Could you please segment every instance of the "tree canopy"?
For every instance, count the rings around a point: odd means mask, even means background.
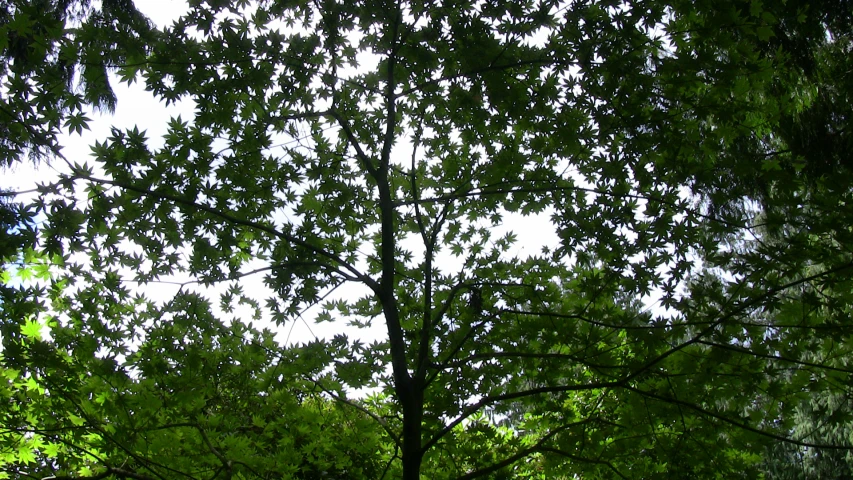
[[[845,460],[853,442],[841,427],[850,414],[853,254],[849,148],[851,9],[849,2],[523,1],[197,1],[174,24],[156,29],[128,2],[104,1],[100,10],[72,2],[15,3],[1,19],[3,102],[9,133],[0,143],[4,162],[46,156],[62,173],[3,226],[14,243],[4,250],[0,465],[11,478],[403,478],[753,478],[773,471],[772,457],[827,452]],[[113,107],[112,81],[141,82],[161,103],[190,102],[195,113],[170,120],[165,137],[151,139],[143,129],[113,129],[83,159],[63,154],[55,134],[88,128],[87,109]],[[273,334],[304,318],[339,325],[343,333],[296,344],[276,341]],[[519,245],[513,223],[523,217],[540,219],[542,236],[558,239],[534,252]],[[173,298],[155,298],[148,288],[166,280],[181,284]],[[384,338],[367,342],[349,329],[381,325]],[[269,293],[243,288],[260,275]]]

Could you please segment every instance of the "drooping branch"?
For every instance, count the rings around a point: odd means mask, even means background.
[[[809,448],[841,450],[849,450],[853,451],[853,445],[845,445],[817,444],[798,440],[769,432],[709,410],[692,403],[646,391],[626,384],[622,386],[628,390],[647,397],[663,402],[686,408],[697,412],[701,414],[750,432],[766,437],[783,442]]]
[[[851,268],[853,264],[845,264],[823,272],[799,279],[769,290],[763,295],[739,306],[710,324],[692,339],[679,345],[639,368],[630,374],[617,381],[582,385],[572,385],[552,387],[544,387],[483,398],[465,409],[462,414],[435,435],[425,444],[424,449],[429,449],[457,425],[482,408],[504,401],[550,393],[620,387],[688,408],[741,428],[779,440],[807,447],[822,448],[853,449],[853,446],[826,446],[793,440],[764,431],[680,400],[664,398],[651,393],[631,387],[629,382],[663,359],[693,343],[705,343],[701,339],[722,323],[767,298],[785,290],[819,278]],[[504,356],[525,355],[508,352],[495,354],[495,356]],[[459,362],[446,362],[438,368],[444,368]],[[541,358],[542,355],[529,355]],[[825,367],[820,365],[813,365],[817,367]],[[779,360],[786,359],[773,357]],[[463,362],[468,359],[458,361]]]
[[[714,321],[695,335],[690,339],[675,346],[646,363],[624,379],[626,383],[647,371],[670,356],[686,348],[691,345],[699,343],[719,326],[746,311],[758,305],[777,294],[789,289],[829,275],[853,268],[853,261],[818,273],[795,280],[779,286],[768,289],[764,294],[751,298]]]
[[[627,365],[604,365],[591,363],[576,355],[560,353],[542,353],[504,351],[500,352],[478,353],[453,361],[444,363],[435,367],[443,369],[454,368],[458,368],[468,366],[474,362],[499,358],[520,359],[557,360],[568,360],[583,364],[591,368],[602,369],[623,369]]]
[[[562,184],[538,186],[524,186],[520,187],[514,186],[524,182],[501,182],[497,183],[432,197],[421,198],[416,202],[421,204],[438,203],[447,203],[466,198],[471,198],[491,196],[506,196],[518,193],[544,193],[560,191],[575,191],[591,193],[610,197],[653,202],[679,209],[687,213],[731,227],[750,230],[756,227],[752,225],[737,224],[727,220],[703,213],[696,209],[683,206],[669,200],[653,196],[627,193],[616,193],[601,189]],[[414,204],[415,200],[396,201],[396,206],[408,206]]]
[[[155,478],[142,474],[121,468],[108,467],[102,472],[94,475],[86,476],[52,476],[46,477],[42,480],[100,480],[112,477],[124,479],[145,480],[155,480]]]
[[[233,465],[241,465],[252,473],[259,478],[263,476],[250,465],[242,461],[229,459],[214,446],[203,427],[199,423],[182,422],[161,425],[147,429],[150,431],[167,429],[184,427],[185,428],[192,428],[198,431],[201,436],[203,441],[210,451],[221,463],[221,468],[216,471],[226,470],[228,473],[228,478],[232,478],[232,473]],[[212,477],[217,479],[218,473]]]
[[[239,218],[206,205],[185,198],[151,189],[116,181],[98,178],[83,172],[78,168],[73,172],[72,179],[81,179],[104,185],[111,185],[144,195],[164,200],[168,200],[186,207],[197,209],[218,217],[232,224],[247,227],[267,233],[303,248],[319,256],[329,260],[334,264],[328,267],[333,269],[346,278],[348,275],[334,266],[338,266],[351,274],[351,276],[375,291],[378,287],[376,281],[360,271],[339,256],[299,238],[258,222]]]
[[[153,477],[140,474],[133,472],[128,472],[139,476],[129,476],[119,478],[134,478],[138,480],[166,480],[166,478],[153,467],[157,467],[176,475],[192,479],[193,477],[179,470],[167,466],[145,457],[135,452],[123,443],[118,440],[106,430],[100,426],[100,422],[92,419],[86,408],[72,396],[68,396],[65,400],[71,403],[76,409],[79,416],[84,419],[87,425],[98,433],[106,440],[117,447],[120,451],[137,462],[142,467],[149,471]],[[78,445],[72,444],[61,439],[61,437],[57,437],[57,440],[70,446],[75,449],[83,451],[88,455],[95,459],[107,468],[111,469],[106,460],[101,458],[94,452]],[[43,377],[42,380],[46,383],[48,387],[57,391],[62,391],[62,388],[50,381],[49,377]]]
[[[853,263],[849,263],[809,276],[805,277],[768,290],[765,294],[752,299],[735,308],[709,325],[692,338],[664,352],[627,375],[615,381],[550,387],[543,387],[493,396],[487,396],[465,408],[459,416],[438,432],[425,444],[424,449],[428,449],[460,423],[481,409],[503,401],[534,396],[549,393],[558,393],[606,388],[624,387],[630,390],[637,390],[629,386],[630,382],[649,370],[655,365],[672,355],[690,345],[698,343],[718,326],[742,312],[780,292],[830,274],[853,268]],[[735,420],[725,419],[728,423],[739,425]],[[709,411],[709,415],[719,415]]]
[[[542,447],[539,451],[558,454],[574,461],[595,464],[603,465],[607,467],[621,478],[626,480],[629,478],[623,474],[611,463],[605,460],[588,458],[575,455],[553,447]]]
[[[762,353],[735,345],[727,345],[709,341],[699,340],[698,344],[709,346],[713,348],[719,348],[743,355],[789,363],[802,366],[848,374],[853,374],[853,369],[834,367],[830,365],[814,363],[783,356]]]
[[[531,65],[550,66],[565,64],[565,62],[548,59],[530,59],[504,64],[490,64],[484,67],[451,75],[448,75],[426,81],[404,90],[398,93],[398,96],[405,96],[416,92],[433,85],[437,85],[443,82],[451,81],[456,79],[473,77],[488,72],[507,70]]]
[[[594,421],[591,417],[583,420],[558,427],[545,435],[536,443],[530,447],[521,450],[499,462],[484,468],[469,473],[457,478],[457,480],[468,480],[485,476],[510,465],[532,454],[542,451],[548,441],[559,433],[573,427],[590,423]]]
[[[575,392],[619,387],[624,385],[624,380],[609,382],[598,382],[594,383],[535,388],[527,390],[491,396],[487,396],[463,409],[462,413],[449,423],[442,429],[433,435],[424,445],[423,450],[426,451],[433,446],[443,437],[449,433],[454,428],[468,418],[483,408],[505,401],[553,393]]]
[[[310,377],[304,377],[309,381],[326,394],[328,395],[336,401],[355,409],[365,414],[378,423],[386,432],[398,448],[401,448],[401,441],[400,437],[391,427],[385,419],[377,415],[361,405],[343,397],[326,388],[318,381]]]
[[[203,280],[196,278],[184,281],[153,280],[148,283],[154,283],[179,286],[181,287],[193,284],[211,284],[238,280],[250,276],[268,271],[274,271],[288,267],[311,266],[321,268],[329,269],[340,275],[346,281],[358,281],[358,279],[343,272],[327,264],[318,262],[282,262],[246,271],[228,275],[220,279],[208,280]],[[138,282],[135,280],[122,278],[122,282]]]
[[[278,53],[283,58],[289,61],[280,61],[280,59],[269,59],[254,57],[250,57],[222,60],[196,60],[186,61],[153,59],[149,57],[148,59],[136,62],[117,63],[113,62],[77,62],[78,65],[100,67],[114,69],[155,66],[215,67],[229,65],[250,64],[254,65],[266,63],[271,64],[285,65],[294,69],[302,69],[313,74],[325,74],[320,67],[313,67],[303,59],[297,56]],[[350,78],[339,76],[333,77],[338,81],[355,86],[362,90],[376,94],[381,93],[378,89]]]

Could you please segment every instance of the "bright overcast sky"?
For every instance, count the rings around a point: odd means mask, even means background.
[[[96,141],[102,141],[108,137],[111,128],[127,129],[135,126],[146,131],[151,147],[159,147],[169,119],[179,115],[185,119],[192,119],[194,106],[190,100],[167,106],[144,90],[144,85],[138,82],[132,85],[121,84],[114,78],[112,84],[118,99],[116,111],[112,114],[91,112],[90,130],[80,135],[63,136],[60,140],[63,153],[70,162],[81,163],[91,161],[90,146]],[[495,233],[495,239],[507,230],[512,230],[518,235],[518,244],[512,253],[523,256],[539,253],[543,245],[556,245],[557,239],[547,213],[534,217],[522,217],[518,215],[506,215],[503,229]],[[60,160],[49,163],[33,166],[25,162],[0,176],[0,187],[16,190],[26,190],[32,188],[36,182],[48,182],[55,178],[56,173],[65,169]],[[317,336],[328,338],[345,330],[342,325],[329,323],[316,325],[312,321],[317,312],[307,311],[302,321],[276,329],[280,334],[280,340],[305,341]],[[138,8],[159,26],[168,25],[188,8],[185,2],[162,0],[145,0],[136,2]],[[147,285],[144,290],[151,299],[167,300],[178,290],[176,285],[167,283],[159,285]],[[262,273],[240,279],[245,292],[269,292],[262,284]],[[384,325],[378,321],[371,331],[347,331],[367,341],[385,337]],[[361,289],[343,288],[336,297],[353,295],[365,292]],[[460,263],[448,255],[442,263],[451,270]],[[215,306],[218,288],[208,292]],[[423,249],[413,244],[411,250],[417,252]],[[260,302],[268,295],[259,296]]]

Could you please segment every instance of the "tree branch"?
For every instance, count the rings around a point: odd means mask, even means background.
[[[192,425],[198,430],[204,442],[207,446],[209,450],[213,453],[222,464],[225,469],[228,470],[228,477],[231,478],[232,462],[223,456],[213,445],[207,435],[204,429],[198,424]]]
[[[386,431],[393,441],[396,447],[401,448],[401,442],[400,438],[391,428],[387,421],[383,418],[379,416],[362,406],[345,398],[340,396],[324,387],[320,382],[310,377],[306,376],[306,380],[310,381],[322,391],[337,401],[355,409],[367,415],[374,420]]]
[[[624,388],[635,393],[667,403],[684,407],[698,412],[702,414],[747,431],[783,442],[809,448],[840,450],[853,450],[853,445],[814,444],[797,440],[787,437],[768,432],[733,419],[726,416],[706,409],[694,404],[673,398],[660,395],[633,387],[626,384]]]
[[[572,460],[582,462],[602,465],[606,466],[621,478],[627,480],[626,476],[617,470],[613,464],[604,460],[584,458],[552,447],[543,447],[540,451],[554,453],[566,457]]]
[[[593,419],[588,418],[583,420],[562,426],[555,429],[544,436],[535,444],[529,448],[523,449],[503,460],[497,463],[479,470],[474,471],[457,478],[457,480],[468,480],[484,476],[494,472],[512,464],[521,459],[532,454],[540,451],[544,448],[544,444],[557,434],[572,427],[592,422]]]
[[[342,117],[338,111],[333,108],[330,112],[332,116],[336,120],[343,130],[348,141],[356,151],[356,156],[362,164],[369,175],[376,178],[377,172],[377,167],[372,162],[370,158],[362,148],[349,123]]]
[[[696,343],[716,348],[719,348],[738,353],[743,355],[772,360],[775,360],[818,369],[834,371],[842,373],[853,374],[853,370],[849,369],[835,367],[828,365],[819,364],[776,355],[765,354],[753,351],[749,349],[733,345],[728,345],[701,340]]]
[[[99,480],[114,476],[120,478],[127,478],[137,480],[156,480],[152,477],[127,470],[121,468],[107,467],[105,471],[95,475],[87,476],[79,476],[75,477],[69,476],[52,476],[46,477],[42,480]]]
[[[432,334],[433,261],[435,245],[435,230],[441,227],[433,224],[433,231],[429,233],[419,205],[415,202],[414,207],[416,221],[425,248],[424,261],[424,294],[420,336],[417,359],[415,366],[415,378],[418,383],[423,383],[425,379],[429,357]],[[417,151],[420,145],[422,129],[418,127],[413,143],[410,172],[412,192],[413,197],[417,200],[419,193],[417,183]]]
[[[230,214],[200,203],[180,197],[150,189],[111,180],[96,178],[73,167],[74,171],[72,179],[81,179],[100,184],[115,186],[144,195],[171,201],[178,204],[200,210],[221,218],[230,223],[259,230],[299,246],[319,256],[330,260],[352,274],[351,275],[375,291],[378,287],[376,281],[364,274],[337,255],[315,246],[308,242],[255,221],[240,219]]]
[[[577,191],[618,198],[650,201],[678,209],[687,213],[731,227],[746,229],[753,229],[751,225],[738,224],[706,214],[692,208],[686,208],[672,201],[657,197],[629,193],[625,194],[615,193],[605,190],[574,185],[558,185],[514,187],[508,182],[495,183],[459,192],[425,198],[416,201],[420,204],[453,202],[458,199],[497,195],[508,195],[516,193],[544,193],[558,191]],[[405,200],[394,203],[398,206],[406,206],[411,205],[417,200]]]
[[[580,314],[563,314],[551,312],[536,312],[524,310],[508,309],[503,309],[499,312],[520,315],[528,315],[538,317],[550,317],[558,319],[575,320],[579,320],[586,323],[600,327],[624,330],[651,330],[669,328],[686,325],[682,323],[676,324],[650,325],[622,325],[612,324],[596,321]]]
[[[848,269],[853,268],[853,262],[852,262],[831,269],[792,281],[787,283],[767,290],[764,294],[745,301],[741,305],[714,321],[698,333],[692,338],[662,353],[623,379],[625,384],[665,359],[690,345],[698,343],[720,325],[741,313],[757,305],[763,301],[783,291],[831,274],[840,272]]]
[[[472,362],[496,358],[521,358],[544,359],[569,360],[585,365],[591,368],[602,369],[621,369],[626,367],[626,365],[602,365],[590,363],[575,355],[570,354],[552,353],[507,352],[492,352],[486,353],[474,354],[464,358],[451,362],[446,362],[441,365],[436,367],[442,369],[463,367],[468,365]]]
[[[426,451],[433,446],[444,436],[463,421],[484,407],[492,405],[502,401],[511,400],[528,397],[551,393],[559,393],[590,390],[619,387],[624,385],[625,380],[621,380],[610,382],[602,382],[586,384],[569,385],[550,387],[541,387],[528,390],[485,397],[464,409],[461,414],[433,436],[423,447],[423,451]]]
[[[457,74],[442,77],[426,81],[404,90],[399,93],[398,96],[405,96],[425,88],[425,87],[460,78],[467,78],[491,71],[498,71],[532,65],[558,65],[564,62],[556,61],[549,59],[535,59],[533,60],[524,60],[516,62],[499,65],[490,64],[482,68],[473,70],[468,72],[461,72]]]
[[[438,372],[446,368],[446,365],[449,364],[456,355],[472,336],[479,329],[495,318],[494,316],[490,316],[488,319],[484,319],[476,324],[472,325],[463,337],[461,341],[456,345],[445,360],[436,367],[436,372],[433,376],[426,380],[425,386],[431,384],[438,375]]]

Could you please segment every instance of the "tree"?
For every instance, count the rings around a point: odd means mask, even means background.
[[[409,480],[428,472],[432,478],[572,476],[636,478],[757,472],[766,445],[776,442],[845,450],[850,444],[815,445],[775,423],[791,411],[786,398],[800,398],[809,390],[838,392],[851,371],[827,360],[808,361],[804,353],[820,343],[825,320],[793,307],[850,305],[849,190],[827,189],[812,197],[805,180],[783,174],[774,148],[796,143],[785,123],[805,101],[796,92],[815,84],[795,82],[805,53],[776,40],[793,30],[800,46],[827,34],[820,14],[753,3],[633,2],[323,2],[195,2],[187,14],[157,36],[144,63],[129,63],[120,72],[129,82],[141,75],[150,91],[167,103],[187,99],[196,104],[193,119],[174,118],[160,147],[137,129],[118,131],[92,147],[93,164],[67,158],[69,173],[45,191],[37,206],[49,219],[43,233],[44,253],[62,258],[65,293],[54,295],[59,327],[85,339],[83,352],[110,358],[161,353],[132,348],[135,299],[121,282],[130,274],[141,285],[178,274],[204,285],[227,284],[220,303],[225,312],[242,303],[280,325],[319,305],[316,320],[385,325],[387,340],[369,344],[342,335],[287,350],[295,372],[346,408],[366,414],[382,428],[390,474]],[[559,243],[527,256],[514,253],[515,235],[500,228],[516,215],[548,215]],[[261,272],[274,295],[263,304],[240,287],[241,278]],[[139,377],[177,380],[192,359],[181,357],[176,365],[154,364]],[[219,456],[209,446],[200,464],[215,470],[241,458],[238,450]],[[385,402],[351,402],[348,391],[378,387]],[[167,338],[179,339],[204,317],[169,327]],[[361,286],[361,298],[334,296],[344,283]],[[106,454],[92,476],[111,474],[117,461]],[[833,326],[846,347],[851,324],[839,319]],[[749,185],[742,176],[766,187],[763,205]],[[190,398],[176,400],[178,409],[194,405]],[[795,296],[795,290],[834,293]]]
[[[777,444],[765,456],[765,463],[764,467],[766,478],[773,480],[795,480],[836,478],[840,479],[849,477],[852,471],[850,452],[830,449],[805,448],[787,444]],[[841,444],[847,442],[850,437],[849,423],[850,413],[850,399],[840,394],[832,395],[817,395],[795,406],[792,416],[794,425],[793,431],[794,437],[824,444]]]
[[[270,332],[258,332],[238,323],[228,326],[211,316],[206,300],[189,293],[176,296],[166,307],[155,312],[142,310],[118,328],[134,329],[141,345],[125,358],[98,354],[104,343],[80,335],[80,330],[53,325],[50,344],[40,337],[38,327],[27,329],[25,338],[4,354],[5,367],[2,388],[3,409],[0,442],[6,478],[73,478],[75,474],[124,478],[149,479],[175,476],[244,478],[248,476],[307,479],[332,478],[379,478],[383,447],[374,421],[359,411],[347,410],[318,396],[318,388],[305,380],[306,371],[296,371],[272,340]]]
[[[88,128],[87,106],[110,111],[115,107],[115,98],[107,74],[117,64],[145,60],[145,44],[152,41],[155,30],[131,2],[123,0],[107,0],[94,7],[88,0],[40,0],[34,1],[0,0],[0,133],[0,170],[4,171],[26,157],[35,162],[55,156],[61,149],[57,139],[62,129],[79,133]],[[18,193],[2,190],[0,194],[0,260],[6,273],[7,262],[27,263],[37,257],[34,251],[36,231],[33,210],[23,207],[19,201],[9,201]],[[8,289],[5,279],[1,285],[5,337],[16,336],[16,326],[29,314],[20,309],[26,304],[33,306],[30,289]]]
[[[850,170],[849,100],[851,94],[849,70],[853,11],[845,2],[816,5],[777,4],[759,15],[772,20],[767,41],[756,46],[762,62],[768,58],[789,66],[763,78],[768,88],[757,88],[747,101],[732,106],[742,112],[738,123],[750,127],[762,122],[767,128],[740,136],[726,155],[719,157],[708,177],[698,180],[696,190],[718,211],[760,211],[754,237],[747,242],[739,239],[734,242],[746,255],[717,257],[717,265],[724,271],[749,271],[769,261],[780,267],[777,274],[785,282],[840,268],[849,262],[849,182],[844,181]],[[761,354],[772,354],[786,359],[789,369],[775,368],[764,399],[771,405],[784,405],[774,423],[779,432],[807,442],[840,445],[849,441],[844,416],[848,414],[849,389],[837,386],[827,389],[817,378],[836,383],[849,374],[849,316],[848,275],[843,274],[828,282],[806,281],[754,315],[755,323],[772,326],[765,334]],[[850,451],[777,443],[769,449],[765,466],[767,478],[844,478]],[[737,30],[708,30],[703,33],[713,35],[721,58],[738,58],[744,42],[735,40]],[[712,9],[696,16],[718,16]],[[760,61],[747,70],[759,71]],[[789,383],[780,389],[779,381]]]
[[[87,0],[42,0],[33,2],[7,1],[2,2],[0,22],[4,40],[0,45],[0,73],[5,89],[2,107],[5,133],[2,146],[3,164],[8,165],[27,153],[34,159],[45,158],[52,153],[50,149],[58,147],[56,137],[62,127],[73,132],[88,128],[84,109],[89,105],[112,112],[116,101],[106,73],[116,65],[145,59],[145,44],[153,39],[153,27],[131,2],[120,0],[106,1],[95,7]]]
[[[0,78],[4,88],[0,103],[0,113],[3,119],[0,129],[0,165],[9,166],[26,155],[35,160],[52,157],[58,147],[57,136],[63,128],[77,133],[89,127],[85,109],[91,106],[110,111],[114,109],[116,100],[108,79],[108,72],[117,65],[143,61],[146,54],[145,45],[153,40],[154,29],[148,20],[128,0],[107,0],[94,7],[89,0],[43,0],[33,1],[3,0],[0,4]]]

